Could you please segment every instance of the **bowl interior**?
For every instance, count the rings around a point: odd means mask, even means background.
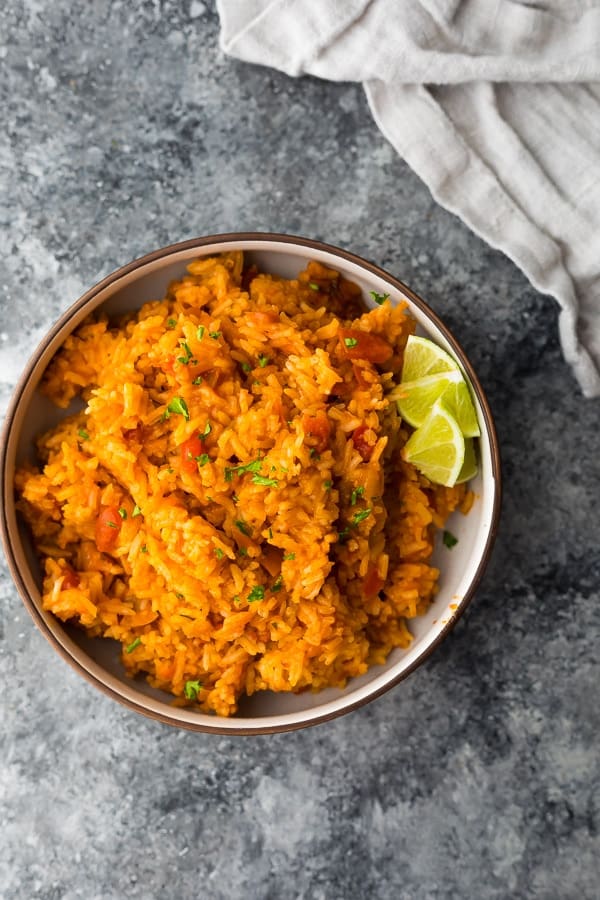
[[[443,636],[468,601],[475,581],[479,578],[493,537],[499,498],[499,472],[493,427],[487,404],[468,361],[451,336],[418,298],[373,266],[372,270],[355,258],[321,246],[305,246],[285,239],[221,239],[177,247],[110,277],[71,308],[34,355],[17,391],[9,419],[4,472],[5,521],[8,537],[9,560],[18,585],[38,623],[55,644],[87,676],[118,698],[140,710],[177,724],[224,732],[275,730],[297,727],[338,714],[380,692],[412,670]],[[384,666],[374,667],[361,677],[353,679],[344,690],[327,689],[318,693],[284,694],[260,692],[242,701],[239,714],[233,719],[220,719],[192,710],[172,707],[172,696],[150,687],[142,677],[131,680],[124,675],[118,643],[104,639],[91,639],[74,627],[64,626],[40,607],[41,571],[28,531],[16,517],[12,484],[16,464],[35,459],[34,437],[71,411],[57,410],[38,390],[39,381],[48,362],[69,333],[94,310],[101,306],[111,316],[139,308],[145,302],[162,298],[170,281],[183,275],[188,261],[200,255],[207,255],[240,248],[262,270],[286,277],[295,277],[311,258],[337,269],[361,286],[370,303],[369,291],[387,292],[394,301],[406,300],[419,325],[419,332],[433,339],[456,358],[474,387],[474,400],[481,428],[479,473],[472,486],[477,498],[468,517],[456,512],[447,526],[459,540],[451,551],[438,542],[433,561],[440,569],[440,590],[427,614],[409,623],[415,640],[408,650],[393,650]]]

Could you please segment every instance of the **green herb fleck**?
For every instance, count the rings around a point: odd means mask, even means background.
[[[258,474],[254,474],[252,478],[252,483],[264,486],[271,487],[278,487],[278,481],[273,478],[269,478]]]
[[[119,515],[123,520],[127,518],[127,512],[125,508],[121,506],[118,510]]]
[[[215,555],[218,560],[221,560],[224,556],[225,555],[222,549],[218,547],[217,546],[214,550]]]
[[[125,652],[129,654],[135,650],[141,643],[141,638],[137,637],[134,641],[125,648]]]
[[[232,498],[234,503],[234,504],[238,504],[240,499],[238,495],[236,494],[234,494]]]
[[[269,357],[266,356],[262,354],[258,354],[258,362],[260,367],[263,368],[269,363]]]
[[[168,318],[167,321],[167,328],[171,330],[175,328],[177,324],[177,320],[173,318]]]
[[[443,531],[443,543],[448,549],[452,549],[458,542],[458,540],[452,533],[448,531]]]
[[[309,282],[309,287],[314,291],[318,291],[320,290],[320,286],[316,283],[312,282]]]
[[[141,550],[142,553],[146,554],[149,552],[147,546],[148,545],[142,545]]]
[[[379,305],[383,304],[389,297],[389,293],[380,294],[375,291],[369,291],[370,295],[375,302]]]
[[[226,482],[231,482],[233,478],[233,474],[237,472],[238,477],[247,472],[259,473],[262,465],[262,460],[258,457],[257,459],[245,464],[241,464],[233,467],[225,467],[224,472]]]
[[[187,699],[192,700],[196,700],[198,693],[202,688],[202,683],[196,680],[186,680],[184,688],[184,692]]]
[[[183,593],[179,592],[176,593],[176,598],[181,600],[185,600],[185,596]]]
[[[132,514],[132,518],[135,517],[140,516],[142,513],[141,508],[136,504],[133,509]]]
[[[182,346],[185,352],[185,357],[178,357],[177,361],[187,366],[189,362],[193,355],[189,346],[184,340],[180,340],[180,346]]]
[[[249,603],[263,599],[265,594],[265,588],[261,585],[254,586],[247,599]]]
[[[210,456],[206,453],[204,453],[195,458],[199,465],[201,467],[205,466],[210,460]]]
[[[197,326],[196,335],[198,341],[202,341],[205,331],[205,327],[202,325]]]
[[[349,530],[350,529],[346,528],[339,532],[338,533],[338,542],[342,544],[345,543],[349,535]]]
[[[234,523],[241,533],[247,536],[251,536],[252,531],[250,527],[244,522],[240,520],[236,520]]]
[[[170,418],[170,414],[168,410],[169,409],[165,409],[162,414],[160,418],[160,423],[164,422]]]
[[[273,538],[273,534],[272,529],[270,526],[268,530],[269,539],[272,540]]]
[[[293,560],[297,557],[296,556],[294,552],[292,552],[284,554],[283,559],[286,560]]]
[[[354,514],[351,524],[354,528],[355,527],[367,518],[372,512],[371,508],[367,508]]]
[[[106,521],[105,523],[107,526],[112,528],[115,529],[117,528],[117,524],[111,521]]]
[[[193,385],[198,385],[202,384],[203,378],[202,376],[197,376],[192,382]]]
[[[248,372],[252,371],[252,367],[248,362],[244,362],[240,365],[242,365],[242,370],[246,373],[250,373]]]
[[[239,555],[243,557],[247,557],[248,555],[247,549],[243,547],[240,547],[238,553],[239,551]]]
[[[240,603],[241,601],[241,599],[239,595],[235,595],[233,598],[233,601],[236,605]]]
[[[361,486],[352,490],[350,500],[350,505],[352,506],[356,505],[357,500],[364,494],[364,487]]]
[[[172,467],[168,467],[166,471],[167,471],[168,474],[173,474],[174,470]]]
[[[351,348],[355,347],[358,343],[358,339],[356,338],[351,337],[347,337],[343,339],[346,347]]]
[[[217,340],[221,335],[221,331],[215,331],[213,332],[209,332],[209,337],[215,340]]]
[[[180,397],[174,397],[170,402],[167,407],[168,412],[182,415],[186,421],[189,421],[190,417],[189,411],[186,402]]]
[[[280,574],[276,579],[271,587],[271,591],[275,593],[279,592],[283,585],[283,576]]]
[[[330,491],[332,487],[332,482],[331,480],[327,480],[323,482],[323,486],[324,485],[326,491]]]
[[[78,435],[80,439],[85,441],[90,439],[88,438],[90,438],[89,434],[85,429],[82,428],[78,429]]]
[[[210,433],[212,429],[212,427],[209,421],[206,422],[205,428],[202,434],[199,434],[200,441],[207,437]]]
[[[313,458],[318,461],[319,459],[320,461],[320,456],[317,452],[315,448],[310,448],[309,453],[309,458]]]

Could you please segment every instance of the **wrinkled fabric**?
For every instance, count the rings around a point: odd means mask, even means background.
[[[402,157],[427,184],[436,200],[495,248],[501,249],[521,268],[537,289],[554,297],[562,307],[559,322],[562,349],[586,396],[600,396],[600,0],[554,0],[534,2],[511,0],[238,0],[218,0],[222,50],[248,62],[275,67],[294,77],[305,73],[335,81],[362,81],[376,124]]]

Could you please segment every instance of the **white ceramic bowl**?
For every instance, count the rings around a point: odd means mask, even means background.
[[[348,252],[311,240],[283,235],[242,233],[203,237],[158,250],[114,272],[76,301],[50,330],[33,355],[17,387],[7,416],[0,454],[2,485],[2,531],[9,567],[25,604],[42,633],[68,662],[98,688],[130,708],[173,725],[203,731],[246,734],[292,730],[333,718],[377,697],[411,673],[446,636],[468,604],[488,560],[497,527],[500,504],[500,465],[497,439],[489,407],[474,370],[454,337],[426,304],[399,281],[376,266]],[[390,294],[392,300],[406,300],[422,334],[434,340],[455,358],[472,386],[481,430],[479,474],[472,485],[477,498],[469,515],[455,514],[447,527],[460,539],[451,551],[440,545],[433,559],[441,570],[440,590],[427,614],[409,623],[415,639],[409,649],[392,651],[385,665],[372,667],[365,675],[352,679],[344,690],[329,688],[318,693],[282,694],[260,692],[242,701],[238,716],[228,719],[207,715],[190,708],[175,708],[170,695],[152,688],[143,680],[126,678],[120,660],[120,645],[109,640],[88,638],[78,629],[66,626],[42,609],[40,600],[41,572],[28,532],[16,515],[13,482],[16,463],[34,458],[33,439],[39,432],[56,423],[62,415],[37,389],[47,364],[66,338],[91,312],[99,308],[112,315],[138,308],[145,302],[162,297],[170,281],[181,276],[190,260],[201,255],[210,255],[227,250],[241,250],[264,271],[294,278],[310,258],[338,270],[363,288],[366,302],[370,302],[369,290]]]

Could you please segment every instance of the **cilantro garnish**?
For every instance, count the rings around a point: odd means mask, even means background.
[[[350,501],[350,505],[352,506],[356,505],[357,499],[361,497],[364,493],[365,488],[361,486],[352,490]]]
[[[320,290],[320,286],[317,283],[311,282],[310,281],[308,286],[314,291],[318,291]]]
[[[141,550],[142,553],[146,554],[149,552],[147,546],[148,545],[142,545]]]
[[[245,464],[241,464],[233,467],[225,467],[224,472],[226,482],[231,482],[233,478],[233,474],[237,472],[238,477],[247,472],[259,473],[262,465],[262,460],[258,457],[257,459]]]
[[[236,520],[234,523],[241,533],[247,536],[250,536],[252,532],[251,528],[244,522],[240,520]]]
[[[198,693],[202,688],[202,683],[197,680],[186,680],[184,688],[184,692],[187,699],[192,700],[196,700]]]
[[[203,377],[201,376],[197,376],[192,382],[192,384],[196,385],[200,385],[202,383],[203,379]]]
[[[167,321],[167,328],[171,330],[175,328],[177,324],[177,320],[173,318],[168,318]]]
[[[273,534],[272,529],[270,526],[268,530],[269,539],[273,540]]]
[[[275,593],[279,592],[283,585],[283,576],[280,574],[273,583],[271,587],[271,591]]]
[[[265,588],[261,585],[254,586],[247,599],[249,603],[263,599],[265,594]]]
[[[332,481],[331,480],[327,480],[323,482],[323,486],[324,485],[326,491],[327,491],[331,490],[332,485]]]
[[[141,643],[141,638],[137,637],[134,641],[125,648],[125,652],[129,654],[135,650]]]
[[[448,531],[443,531],[443,543],[448,549],[452,549],[458,542],[458,540],[452,533]]]
[[[349,535],[349,530],[350,529],[346,528],[339,532],[338,533],[338,542],[344,544],[347,539]]]
[[[383,304],[389,297],[389,293],[380,294],[375,291],[369,291],[370,295],[375,302],[379,305]]]
[[[206,422],[205,428],[202,434],[199,434],[199,438],[202,440],[207,437],[210,433],[212,429],[212,427],[209,421]]]
[[[171,413],[183,415],[186,421],[189,421],[190,417],[189,411],[186,402],[180,397],[174,397],[170,402],[167,407],[168,412]]]
[[[199,456],[195,458],[199,465],[201,467],[205,466],[210,460],[210,456],[206,453],[204,453]]]
[[[264,486],[271,487],[278,487],[278,481],[273,478],[269,478],[258,474],[254,474],[252,478],[252,483]]]
[[[78,429],[78,435],[80,439],[85,441],[90,439],[88,438],[90,438],[89,434],[85,429],[82,428]]]
[[[355,527],[367,518],[372,512],[371,508],[367,508],[354,514],[353,518],[351,523],[353,527]]]
[[[127,512],[125,508],[121,506],[118,510],[119,515],[123,520],[127,518]]]
[[[247,557],[248,556],[247,549],[243,547],[240,547],[238,553],[239,551],[239,555],[243,557]]]
[[[209,332],[209,337],[215,340],[217,340],[221,335],[221,331],[212,331],[214,332]]]
[[[246,373],[250,373],[248,372],[252,371],[252,367],[248,362],[244,362],[240,365],[242,365],[242,370]]]
[[[293,560],[297,557],[296,556],[294,552],[291,552],[284,554],[283,559],[286,560]]]
[[[221,560],[224,556],[225,555],[222,549],[218,547],[217,546],[214,550],[215,555],[218,560]]]
[[[262,354],[258,354],[258,362],[260,367],[262,368],[266,366],[269,362],[269,357],[266,356]]]
[[[140,516],[142,513],[141,508],[136,504],[133,509],[132,514],[132,518],[135,517]]]
[[[179,592],[176,593],[176,598],[182,600],[186,599],[185,598],[185,596],[183,593]]]
[[[193,355],[189,346],[184,340],[180,340],[180,346],[182,346],[184,350],[186,355],[181,357],[177,357],[177,361],[184,365],[188,365],[190,360]]]
[[[355,347],[358,343],[358,339],[356,338],[350,337],[346,337],[345,336],[344,341],[346,347],[351,348]]]
[[[197,326],[196,335],[198,341],[202,341],[205,331],[205,327],[202,325]]]
[[[115,529],[117,528],[117,524],[109,520],[104,522],[107,526],[112,528]]]

